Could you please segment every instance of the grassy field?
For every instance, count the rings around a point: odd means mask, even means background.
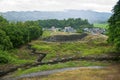
[[[92,25],[94,25],[94,27],[102,28],[107,29],[108,29],[108,24],[106,23],[101,24],[103,23],[96,23]]]

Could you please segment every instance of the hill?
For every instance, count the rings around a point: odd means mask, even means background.
[[[92,11],[88,10],[68,10],[64,11],[24,11],[26,12],[22,11],[19,12],[13,11],[2,13],[1,13],[7,20],[12,21],[22,21],[33,20],[37,20],[42,19],[40,20],[49,19],[63,19],[72,18],[76,18],[89,19],[87,20],[91,23],[100,22],[106,22],[111,15],[111,13],[99,12]]]

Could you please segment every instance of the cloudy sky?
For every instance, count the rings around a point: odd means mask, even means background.
[[[92,10],[102,12],[111,12],[111,10],[118,0],[0,0],[0,12],[13,11],[62,11],[71,9],[78,10]]]

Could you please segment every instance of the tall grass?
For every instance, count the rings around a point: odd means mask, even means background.
[[[47,55],[45,59],[43,60],[49,60],[54,59],[59,57],[60,58],[74,56],[91,56],[89,55],[96,56],[106,54],[110,52],[112,49],[113,51],[112,47],[113,46],[111,46],[101,39],[101,40],[98,39],[96,40],[86,42],[82,41],[70,42],[61,43],[57,42],[50,42],[36,41],[32,43],[32,47],[34,48],[39,52],[47,53]],[[99,42],[102,40],[104,42]]]

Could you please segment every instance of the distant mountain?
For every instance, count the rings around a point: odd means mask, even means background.
[[[111,13],[99,12],[92,11],[88,10],[84,11],[86,10],[68,10],[66,11],[56,11],[58,12],[52,11],[24,11],[26,12],[22,11],[20,12],[13,11],[2,13],[0,13],[1,14],[8,20],[11,21],[22,21],[33,20],[37,20],[42,19],[40,20],[47,19],[62,19],[73,18],[77,18],[88,19],[88,21],[92,23],[99,22],[106,22],[112,14]]]

